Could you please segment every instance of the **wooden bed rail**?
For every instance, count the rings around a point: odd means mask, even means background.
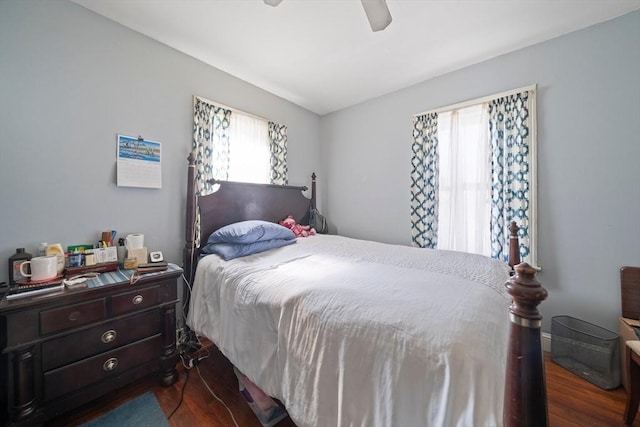
[[[510,329],[505,382],[504,413],[503,419],[505,427],[546,427],[548,423],[546,389],[541,341],[541,316],[537,307],[547,296],[547,292],[535,278],[536,270],[527,263],[522,263],[515,266],[515,274],[506,284],[507,291],[513,299],[510,309]]]

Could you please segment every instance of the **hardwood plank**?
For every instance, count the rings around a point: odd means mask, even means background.
[[[548,399],[549,423],[551,427],[578,427],[591,426],[595,427],[602,426],[610,427],[625,426],[622,418],[626,402],[626,392],[620,387],[614,390],[606,391],[592,384],[562,367],[551,360],[549,355],[545,353],[545,373]],[[634,422],[633,427],[640,427],[640,414]]]
[[[603,390],[556,364],[545,354],[545,367],[550,427],[624,427],[622,419],[626,402],[626,392],[621,388],[610,391]],[[76,426],[97,417],[147,391],[153,391],[162,409],[167,416],[176,408],[187,376],[184,368],[180,362],[179,367],[180,378],[172,387],[162,387],[154,376],[146,378],[82,407],[77,410],[59,417],[46,425],[51,427],[66,426]],[[213,427],[235,427],[225,407],[212,396],[200,378],[196,369],[191,369],[182,404],[170,419],[170,425],[176,427],[208,426]],[[199,365],[202,376],[209,386],[225,403],[233,413],[240,427],[261,427],[261,425],[238,391],[237,380],[227,359],[210,343],[206,343],[211,353],[209,358],[203,360]],[[292,421],[287,418],[277,427],[295,427]],[[640,427],[640,414],[632,426]]]

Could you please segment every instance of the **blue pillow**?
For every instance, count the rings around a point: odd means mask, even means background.
[[[231,243],[211,243],[207,245],[202,249],[201,253],[206,254],[216,254],[225,260],[229,260],[240,257],[246,256],[295,243],[295,239],[272,239],[245,244]]]
[[[207,242],[208,244],[225,243],[233,243],[246,244],[277,239],[290,240],[295,239],[295,234],[289,229],[276,223],[259,220],[249,220],[235,223],[222,227],[211,234]]]

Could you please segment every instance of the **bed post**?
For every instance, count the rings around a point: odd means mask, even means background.
[[[547,427],[548,421],[547,404],[540,330],[542,317],[536,307],[547,297],[547,292],[535,278],[536,270],[527,263],[522,263],[515,266],[515,275],[506,284],[507,291],[513,299],[510,309],[510,331],[505,382],[504,413],[503,421],[505,427]]]
[[[186,213],[185,242],[185,246],[183,252],[183,267],[185,275],[190,285],[192,280],[193,259],[194,255],[194,237],[195,215],[195,202],[196,200],[194,184],[195,170],[195,158],[191,152],[188,157],[188,165]],[[184,298],[187,299],[184,306],[187,306],[189,296],[185,293]]]

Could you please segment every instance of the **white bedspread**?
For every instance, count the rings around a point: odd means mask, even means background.
[[[340,237],[322,235],[297,240],[296,244],[254,255],[225,262],[213,254],[200,260],[193,288],[187,324],[197,333],[210,338],[233,363],[267,393],[281,400],[298,427],[392,426],[397,427],[430,426],[501,426],[502,422],[509,298],[504,289],[509,266],[482,256],[383,244]]]

